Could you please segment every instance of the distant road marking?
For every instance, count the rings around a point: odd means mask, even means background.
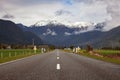
[[[57,49],[57,56],[59,56],[59,53]]]
[[[60,59],[60,57],[57,57],[57,59]]]
[[[59,56],[59,53],[57,53],[57,56]]]
[[[59,70],[60,70],[60,64],[57,64],[56,69]]]

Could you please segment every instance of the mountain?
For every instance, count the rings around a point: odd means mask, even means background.
[[[57,31],[58,34],[61,34],[61,32],[63,36],[64,34],[67,35],[74,34],[78,34],[89,31],[96,29],[95,25],[94,27],[95,24],[86,22],[79,22],[71,23],[69,22],[65,24],[66,23],[62,23],[52,20],[54,21],[39,21],[33,25],[31,27],[30,25],[31,31],[32,29],[34,33],[35,32],[36,34],[36,31],[38,35],[40,32],[40,36],[42,32],[45,36],[45,31],[48,32],[50,31],[52,34],[52,30],[54,34],[55,32],[53,31]],[[33,30],[35,29],[35,31]],[[41,30],[38,30],[39,29]]]
[[[32,39],[36,40],[35,41],[35,44],[43,44],[43,41],[37,36],[32,32],[28,31],[23,31],[19,26],[18,28],[18,24],[17,26],[14,22],[6,20],[0,20],[0,43],[7,44],[32,44]]]
[[[39,21],[32,25],[30,26],[33,27],[37,27],[51,25],[57,25],[55,26],[59,25],[63,25],[70,28],[85,28],[92,27],[96,24],[88,22],[73,22],[75,23],[69,22],[62,22],[62,23],[55,20],[41,20],[43,21]]]
[[[56,46],[83,46],[83,47],[87,45],[87,44],[91,44],[92,46],[96,48],[105,47],[112,47],[110,46],[115,47],[120,46],[120,35],[119,37],[120,31],[120,26],[117,27],[112,29],[109,31],[104,31],[104,29],[105,23],[100,23],[90,26],[86,24],[87,25],[85,28],[85,25],[80,27],[81,26],[75,27],[70,27],[66,25],[56,22],[52,22],[45,25],[39,26],[39,21],[36,26],[36,24],[29,27],[27,27],[27,30],[32,32],[36,34],[38,36],[45,42],[49,44],[52,44]],[[92,29],[87,29],[90,27]],[[26,28],[21,28],[24,29]]]
[[[96,40],[97,41],[92,44],[95,46],[108,47],[120,47],[120,34],[119,36],[120,32],[120,26],[119,26],[117,27],[116,27],[110,30],[111,31],[104,32],[104,33],[101,37]]]
[[[86,32],[87,31],[86,27],[72,27],[72,28],[62,24],[56,24],[50,23],[45,26],[37,26],[39,25],[35,26],[36,25],[29,27],[29,29],[32,33],[33,32],[41,38],[43,39],[41,40],[44,40],[46,42],[57,46],[62,45],[63,45],[64,41],[68,38],[73,35],[73,36],[79,34],[83,32]]]
[[[24,31],[29,31],[27,26],[24,25],[20,23],[19,24],[15,24]]]

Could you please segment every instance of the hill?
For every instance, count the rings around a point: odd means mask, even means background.
[[[43,44],[43,41],[37,36],[32,32],[28,31],[24,31],[13,22],[8,20],[0,20],[0,43],[5,44],[32,44],[32,39],[36,40],[35,41],[35,44]]]

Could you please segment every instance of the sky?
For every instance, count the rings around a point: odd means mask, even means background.
[[[34,24],[39,21],[48,20],[56,20],[59,22],[63,23],[67,23],[86,22],[97,23],[101,23],[105,22],[106,24],[105,30],[113,28],[119,25],[120,25],[120,0],[0,0],[0,18],[2,19],[14,21],[16,23],[21,23],[27,26],[33,25]]]

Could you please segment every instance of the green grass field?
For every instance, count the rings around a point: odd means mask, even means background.
[[[36,54],[40,54],[41,52],[42,51],[38,49],[35,53],[34,50],[30,49],[14,49],[8,50],[10,49],[6,50],[0,50],[0,63],[1,63],[13,60],[25,57]]]
[[[107,57],[100,57],[93,55],[88,54],[90,53],[81,53],[83,54],[79,53],[81,55],[85,56],[96,59],[108,62],[118,64],[120,64],[120,59],[111,58]]]
[[[111,55],[114,56],[112,55],[116,55],[120,54],[120,50],[93,50],[96,52],[104,56],[102,57],[101,57],[94,55],[89,54],[91,53],[86,52],[86,50],[81,50],[77,53],[75,54],[78,54],[92,58],[105,61],[108,62],[115,63],[116,64],[120,64],[120,58],[112,58],[107,56]],[[64,50],[67,52],[72,52],[72,50]]]
[[[120,54],[120,50],[95,50],[93,51],[100,53],[98,54],[107,55],[113,55]]]

